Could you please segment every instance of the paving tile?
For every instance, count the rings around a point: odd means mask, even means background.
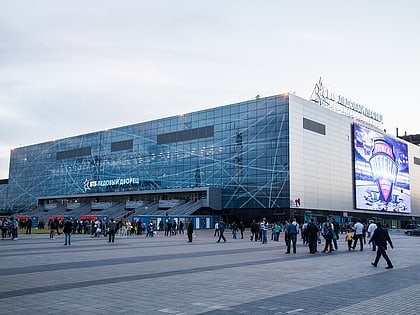
[[[182,235],[167,237],[159,235],[153,238],[134,236],[123,238],[117,237],[115,243],[109,244],[106,238],[94,238],[84,235],[73,235],[72,246],[64,246],[60,237],[50,240],[47,235],[23,235],[16,241],[0,241],[0,302],[2,314],[104,314],[258,314],[399,314],[417,314],[420,307],[418,296],[420,285],[420,255],[417,250],[420,244],[420,238],[406,236],[400,231],[390,231],[396,248],[387,251],[396,268],[385,271],[385,262],[381,261],[377,269],[371,266],[375,253],[370,250],[349,252],[344,241],[339,243],[339,250],[329,254],[310,255],[306,246],[299,244],[297,254],[286,255],[284,243],[271,241],[264,245],[259,242],[251,242],[247,239],[230,239],[225,243],[217,243],[212,231],[201,230],[197,233],[192,244],[187,243],[186,237]]]

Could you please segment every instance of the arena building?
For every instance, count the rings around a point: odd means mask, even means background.
[[[33,216],[122,216],[128,219],[161,221],[169,217],[179,221],[191,218],[198,228],[211,228],[220,215],[229,222],[241,220],[248,224],[251,220],[266,217],[271,221],[296,217],[301,221],[314,217],[319,223],[334,216],[339,223],[351,222],[360,217],[363,221],[378,218],[395,229],[420,218],[420,147],[388,134],[381,129],[382,115],[328,91],[319,82],[310,101],[289,93],[253,99],[238,103],[175,116],[17,148],[11,151],[9,178],[0,182],[0,206],[5,212]]]

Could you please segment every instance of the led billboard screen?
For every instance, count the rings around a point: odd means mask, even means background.
[[[353,124],[354,133],[353,137],[354,145],[354,168],[356,209],[371,210],[402,213],[411,213],[410,187],[409,176],[408,153],[408,145],[389,136],[357,124]]]

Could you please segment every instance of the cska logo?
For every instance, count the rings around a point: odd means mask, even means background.
[[[373,146],[372,150],[372,154],[369,162],[374,180],[376,183],[380,193],[380,199],[385,202],[389,202],[392,197],[392,192],[393,186],[396,181],[398,170],[397,164],[395,160],[395,155],[393,150],[393,146],[383,139],[376,139]]]

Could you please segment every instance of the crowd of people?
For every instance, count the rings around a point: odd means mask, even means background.
[[[1,223],[2,234],[2,238],[0,239],[5,239],[10,238],[13,240],[18,240],[19,222],[17,218],[15,217],[3,217]]]
[[[280,236],[283,231],[286,250],[286,254],[297,253],[297,243],[299,239],[308,247],[310,255],[318,252],[318,246],[323,245],[322,253],[331,253],[338,250],[338,241],[343,235],[348,251],[356,250],[357,246],[361,252],[368,242],[372,251],[376,251],[377,255],[372,265],[376,268],[379,260],[382,256],[387,263],[387,269],[394,268],[386,252],[388,243],[392,249],[393,245],[386,227],[382,226],[381,222],[375,222],[371,220],[363,225],[359,217],[353,225],[347,224],[341,225],[333,218],[321,223],[315,222],[313,218],[300,224],[293,218],[282,223],[276,222],[270,224],[264,217],[261,221],[252,220],[250,231],[250,241],[259,241],[263,244],[267,244],[268,232],[271,231],[271,241],[280,241]],[[60,220],[56,217],[49,220],[48,225],[50,238],[54,239],[55,235],[60,235],[60,228],[65,236],[63,245],[71,245],[71,234],[87,234],[93,237],[107,236],[110,243],[115,241],[115,236],[125,237],[144,234],[148,237],[153,237],[157,231],[162,231],[166,237],[184,233],[184,221],[161,220],[157,227],[153,221],[148,224],[139,220],[133,222],[113,219],[101,220],[87,220],[67,218],[66,220]],[[2,239],[18,240],[19,222],[16,217],[3,217],[1,223]],[[244,238],[245,224],[241,221],[234,221],[229,226],[233,239]],[[228,227],[223,220],[215,222],[214,237],[218,237],[217,243],[226,242],[225,232]],[[192,242],[194,227],[191,221],[186,222],[188,242]],[[32,222],[26,222],[25,228],[27,235],[31,233]]]
[[[388,232],[388,229],[379,222],[375,222],[371,220],[367,223],[363,224],[359,217],[353,225],[348,223],[341,225],[333,218],[317,224],[313,218],[300,224],[293,218],[282,223],[276,222],[269,224],[265,217],[260,221],[253,220],[251,224],[250,233],[250,240],[255,242],[259,241],[263,244],[267,244],[267,234],[271,229],[271,240],[279,242],[281,233],[284,232],[284,238],[286,250],[286,254],[296,254],[298,240],[300,239],[304,245],[308,245],[310,255],[318,253],[318,246],[323,246],[322,253],[331,253],[338,250],[338,240],[344,236],[344,240],[348,251],[356,250],[357,246],[361,252],[367,243],[371,246],[371,250],[377,252],[375,260],[372,264],[376,268],[380,258],[383,257],[387,263],[387,269],[394,268],[386,252],[388,243],[392,249],[393,244]],[[226,224],[221,220],[215,223],[214,237],[218,236],[217,242],[223,241],[227,241],[224,235]],[[232,233],[232,238],[237,239],[238,228],[241,232],[241,238],[243,238],[243,224],[242,220],[238,226],[235,221],[230,226]]]
[[[13,240],[18,240],[19,229],[20,230],[24,230],[25,234],[30,234],[32,233],[32,229],[33,223],[31,218],[29,216],[27,219],[23,220],[17,217],[11,216],[9,217],[2,217],[0,220],[0,226],[2,234],[2,238],[0,239],[7,239],[9,238]]]
[[[51,217],[46,225],[46,227],[49,232],[49,238],[54,240],[57,235],[64,234],[65,238],[64,245],[71,245],[71,234],[85,234],[94,237],[108,237],[109,242],[114,242],[115,236],[124,237],[135,235],[144,235],[147,237],[153,237],[158,231],[162,232],[164,236],[171,236],[179,234],[184,236],[184,225],[187,225],[187,234],[189,242],[192,242],[193,231],[194,227],[191,221],[187,220],[185,224],[181,219],[178,223],[175,219],[172,221],[168,219],[164,221],[162,220],[157,224],[152,221],[147,224],[139,220],[132,221],[126,220],[102,219],[80,219]],[[18,240],[18,234],[19,228],[24,228],[27,234],[31,234],[32,222],[30,218],[26,219],[24,223],[20,222],[16,217],[2,217],[0,226],[2,231],[2,239],[7,239]]]
[[[178,222],[174,221],[173,222],[168,220],[165,223],[161,220],[157,226],[153,221],[147,224],[139,220],[134,221],[124,220],[104,219],[86,220],[80,219],[74,220],[70,218],[65,219],[51,218],[47,225],[50,230],[55,232],[53,234],[58,235],[60,234],[59,229],[63,229],[66,222],[72,221],[71,234],[87,234],[93,237],[107,236],[109,231],[109,224],[114,221],[115,225],[115,231],[118,236],[125,237],[135,235],[141,235],[145,234],[146,236],[151,237],[158,231],[163,231],[165,236],[170,236],[180,234],[184,234],[184,222],[182,221]]]

